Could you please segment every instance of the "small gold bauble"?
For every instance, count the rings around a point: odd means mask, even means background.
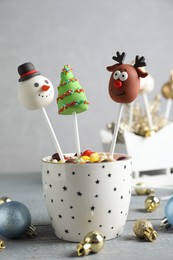
[[[167,99],[173,99],[173,88],[171,83],[169,82],[167,82],[167,83],[163,85],[162,90],[162,95]]]
[[[1,197],[0,198],[0,205],[7,202],[10,202],[11,200],[9,197],[5,196]]]
[[[171,70],[170,73],[170,77],[169,81],[164,84],[161,91],[163,96],[167,99],[173,99],[173,70]]]
[[[157,232],[154,230],[152,225],[148,220],[144,219],[140,219],[138,220],[134,223],[133,230],[135,234],[138,238],[148,240],[146,241],[154,242],[152,241],[156,240],[157,236]]]
[[[154,135],[155,133],[155,131],[153,130],[149,130],[145,132],[145,137],[150,137]]]
[[[140,182],[136,184],[136,186],[135,191],[137,195],[149,195],[155,192],[153,191],[155,190],[148,188],[147,188],[146,184],[142,182]]]
[[[4,241],[2,240],[0,240],[0,250],[5,249],[6,246],[5,245]]]
[[[156,210],[159,206],[160,204],[160,200],[157,196],[151,195],[150,195],[146,198],[145,203],[145,207],[147,211],[148,212],[152,212]]]
[[[89,254],[90,253],[96,253],[100,251],[103,248],[104,244],[104,240],[102,236],[99,232],[95,231],[94,231],[87,233],[87,234],[82,242],[80,242],[77,246],[77,255],[80,256],[85,256]]]

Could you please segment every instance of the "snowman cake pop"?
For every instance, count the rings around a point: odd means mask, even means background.
[[[29,62],[23,64],[18,67],[18,72],[20,76],[19,81],[20,83],[18,91],[18,97],[21,104],[25,107],[29,109],[33,110],[48,106],[53,100],[54,96],[54,89],[52,84],[49,79],[45,78],[47,77],[42,76],[40,72],[36,70],[33,64]]]
[[[54,89],[52,84],[50,80],[43,76],[41,74],[38,70],[36,70],[34,65],[32,63],[28,62],[23,64],[18,67],[18,72],[20,76],[19,81],[20,82],[18,90],[18,97],[19,101],[24,107],[28,109],[33,110],[41,109],[45,118],[47,124],[56,149],[59,154],[60,157],[62,162],[64,162],[64,157],[61,150],[60,146],[53,129],[51,124],[44,107],[50,105],[54,98]]]
[[[154,79],[149,73],[148,76],[144,78],[140,78],[140,87],[139,94],[145,93],[149,93],[149,92],[153,91],[154,87]],[[145,71],[145,67],[140,69],[144,70],[142,71]]]

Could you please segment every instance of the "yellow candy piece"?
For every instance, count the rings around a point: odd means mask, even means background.
[[[100,159],[100,157],[98,153],[92,153],[90,156],[90,162],[98,162]]]
[[[88,156],[81,156],[80,159],[83,159],[85,161],[90,161],[90,157]]]

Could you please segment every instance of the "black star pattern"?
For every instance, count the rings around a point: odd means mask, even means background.
[[[110,210],[108,210],[108,214],[109,214],[113,211]]]
[[[96,180],[95,183],[98,184],[101,182],[98,180]]]
[[[62,215],[58,215],[59,218],[62,218]]]
[[[92,210],[90,211],[94,211],[95,209],[95,207],[93,206],[89,208]]]
[[[69,232],[69,231],[65,229],[65,233],[68,234]]]
[[[78,196],[82,196],[83,195],[80,191],[78,192],[77,193]]]
[[[107,176],[108,176],[109,179],[111,176],[110,172]]]
[[[65,191],[67,191],[67,187],[65,185],[62,189]]]

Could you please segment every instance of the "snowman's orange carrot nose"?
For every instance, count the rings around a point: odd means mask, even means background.
[[[47,85],[43,85],[41,88],[42,91],[46,91],[51,87]]]

